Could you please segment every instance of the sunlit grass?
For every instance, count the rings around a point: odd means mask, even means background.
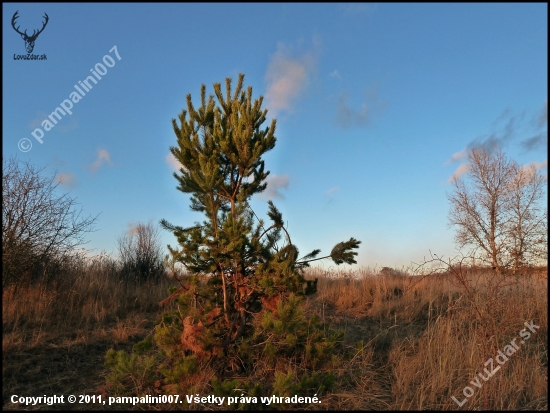
[[[318,293],[306,299],[306,311],[315,314],[334,328],[344,331],[344,346],[348,355],[334,371],[338,379],[337,389],[320,404],[309,408],[334,409],[426,409],[449,410],[460,409],[452,397],[464,401],[463,389],[484,369],[487,360],[512,341],[530,320],[540,327],[498,371],[469,397],[461,409],[547,409],[548,324],[547,269],[533,269],[495,288],[490,270],[464,274],[470,289],[468,293],[452,274],[446,273],[421,277],[410,277],[403,273],[365,269],[349,272],[326,271],[314,268],[307,271],[307,278],[319,278]],[[151,331],[161,310],[157,304],[168,296],[169,280],[141,284],[121,280],[108,261],[80,267],[49,284],[38,282],[25,288],[6,288],[3,293],[3,407],[23,409],[22,405],[11,405],[8,396],[12,394],[95,394],[104,392],[104,359],[106,350],[110,347],[128,349]],[[91,409],[95,406],[81,405],[80,409]],[[45,405],[34,408],[48,409]]]

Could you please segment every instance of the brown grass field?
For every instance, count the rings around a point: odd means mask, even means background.
[[[307,312],[318,316],[332,327],[344,331],[343,347],[353,349],[354,356],[346,359],[337,367],[335,373],[339,381],[336,391],[321,398],[322,404],[310,405],[305,409],[448,410],[548,410],[548,325],[547,268],[532,269],[497,280],[490,271],[464,269],[457,275],[449,272],[413,277],[397,271],[377,271],[365,269],[349,272],[308,269],[307,278],[319,277],[318,292],[306,300]],[[116,280],[107,262],[100,261],[76,269],[60,283],[36,283],[16,289],[12,287],[3,290],[3,410],[102,410],[110,407],[96,404],[48,405],[25,406],[11,403],[11,395],[23,396],[105,394],[105,354],[109,348],[128,350],[151,331],[161,312],[158,303],[168,296],[169,281],[139,285]],[[494,358],[515,338],[519,348],[487,381],[479,379],[480,388],[470,383],[484,369],[489,358]],[[520,344],[520,332],[531,319],[539,328]],[[474,393],[467,399],[462,390],[468,385]],[[173,407],[168,404],[146,407],[159,410]],[[460,408],[450,396],[465,402]]]

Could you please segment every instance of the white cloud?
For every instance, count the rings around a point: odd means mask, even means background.
[[[271,174],[266,178],[265,182],[267,182],[267,189],[258,195],[261,199],[265,200],[280,199],[284,199],[283,193],[279,192],[283,189],[287,189],[289,184],[289,178],[287,174],[280,176],[273,174]]]
[[[469,171],[470,167],[470,165],[468,164],[463,164],[461,165],[460,165],[450,178],[449,178],[447,182],[451,183],[458,179],[459,178],[464,174]]]
[[[173,170],[178,171],[182,168],[183,168],[183,166],[175,157],[172,153],[171,151],[165,158],[166,163],[170,166]]]
[[[271,58],[265,77],[267,84],[266,98],[267,102],[266,106],[269,110],[272,118],[282,111],[292,111],[293,105],[296,100],[302,93],[309,82],[316,65],[316,59],[312,50],[297,57],[292,57],[288,47],[279,42],[277,50]]]
[[[107,164],[112,165],[112,163],[110,159],[110,155],[108,151],[104,149],[100,149],[98,152],[98,157],[94,163],[89,167],[92,172],[96,172],[104,163],[109,163]]]

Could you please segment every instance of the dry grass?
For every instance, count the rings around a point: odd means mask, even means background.
[[[420,277],[411,277],[388,273],[383,275],[367,269],[349,273],[311,269],[307,278],[319,277],[318,294],[307,299],[306,308],[334,327],[344,331],[344,345],[354,351],[335,370],[339,381],[338,390],[315,407],[325,409],[364,409],[399,410],[422,409],[454,410],[459,408],[450,396],[464,401],[463,389],[469,385],[475,392],[460,409],[474,410],[485,409],[547,409],[548,326],[547,269],[539,269],[498,283],[488,272],[465,273],[462,284],[450,273]],[[10,395],[97,394],[104,382],[103,360],[108,348],[128,349],[150,331],[159,313],[158,302],[167,297],[168,282],[143,285],[119,281],[105,262],[77,270],[62,283],[50,285],[39,284],[16,292],[13,288],[3,290],[3,409],[23,409],[9,402]],[[514,339],[519,343],[519,331],[531,320],[540,327],[498,371],[478,388],[469,383],[485,368],[485,362]],[[94,405],[75,405],[75,409],[93,409]],[[56,407],[40,405],[32,408],[46,410]]]
[[[137,341],[145,336],[154,325],[158,312],[158,302],[167,295],[168,282],[138,284],[121,280],[111,261],[105,258],[85,266],[79,266],[56,282],[47,284],[42,282],[23,288],[5,287],[3,296],[3,409],[23,409],[22,405],[13,405],[8,398],[14,394],[28,396],[63,394],[96,394],[104,383],[103,370],[103,359],[108,348],[130,348]],[[29,408],[35,409],[53,409],[57,407],[41,405]],[[75,409],[89,409],[92,405],[74,405]]]
[[[458,282],[457,277],[447,273],[422,277],[382,276],[370,270],[349,273],[325,274],[320,270],[310,271],[310,277],[320,277],[318,295],[309,301],[310,310],[315,312],[335,327],[343,329],[348,344],[362,339],[373,352],[369,368],[365,370],[364,377],[376,377],[375,382],[358,388],[349,395],[350,405],[337,404],[338,408],[365,408],[407,410],[452,410],[460,408],[450,396],[461,402],[467,399],[461,408],[469,410],[490,409],[547,409],[548,326],[547,269],[540,269],[515,277],[508,276],[498,279],[488,270],[462,274],[464,284]],[[470,383],[480,371],[485,377],[484,369],[489,358],[495,358],[514,338],[519,345],[518,349],[487,382],[479,378],[481,389]],[[540,328],[521,344],[519,333],[531,319]],[[473,388],[474,394],[469,398],[464,397],[463,390],[466,386]]]

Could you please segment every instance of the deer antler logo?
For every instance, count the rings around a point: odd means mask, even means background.
[[[27,35],[27,30],[23,33],[19,30],[19,26],[17,27],[15,26],[16,20],[19,16],[18,15],[18,11],[16,11],[12,19],[12,26],[17,33],[19,33],[25,42],[25,47],[28,53],[32,53],[34,48],[35,42],[39,34],[43,31],[47,24],[49,19],[48,15],[45,12],[45,21],[42,28],[38,32],[34,30],[32,35],[30,36]]]

